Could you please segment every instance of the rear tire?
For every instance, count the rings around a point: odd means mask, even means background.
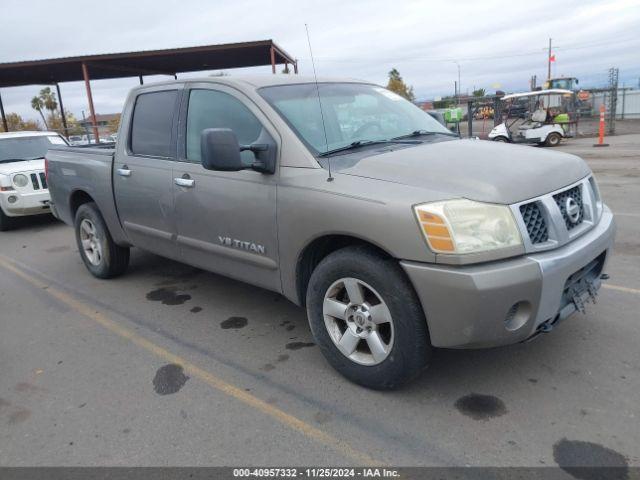
[[[558,146],[560,144],[562,137],[559,133],[555,132],[551,132],[547,137],[544,143],[545,146],[552,147]]]
[[[106,279],[115,277],[125,272],[128,266],[130,253],[128,247],[121,247],[114,242],[99,210],[93,201],[82,205],[78,208],[75,218],[75,229],[77,245],[83,262],[92,275],[98,278]]]
[[[0,231],[7,231],[13,228],[14,224],[13,219],[5,214],[1,207],[0,208]]]
[[[407,278],[395,259],[386,257],[365,246],[343,248],[324,258],[312,273],[306,295],[307,313],[314,338],[328,362],[339,372],[350,380],[365,387],[383,390],[394,389],[417,377],[428,364],[431,348],[427,325],[420,302]],[[350,293],[354,285],[358,286],[355,293]]]

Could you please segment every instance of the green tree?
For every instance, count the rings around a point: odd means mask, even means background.
[[[81,135],[85,133],[83,128],[80,125],[78,121],[73,114],[69,112],[65,112],[65,118],[67,125],[67,129],[68,135]],[[63,135],[67,135],[66,134],[64,127],[61,116],[57,112],[47,115],[47,121],[50,130],[55,131]]]
[[[110,133],[117,133],[119,127],[121,116],[119,113],[116,117],[109,121],[107,126]]]
[[[7,124],[9,131],[23,131],[27,130],[31,131],[36,130],[41,130],[40,126],[37,121],[31,120],[25,121],[20,115],[16,113],[11,112],[6,115]],[[2,123],[0,123],[0,131],[4,131]]]
[[[445,108],[450,108],[455,106],[457,102],[455,96],[446,96],[441,99],[442,100],[434,101],[434,108],[438,109]]]
[[[483,97],[486,95],[486,91],[484,88],[480,88],[472,91],[472,93],[474,97]]]
[[[31,105],[34,110],[38,111],[42,119],[46,129],[49,129],[50,127],[45,118],[43,110],[49,111],[48,118],[54,118],[57,114],[58,104],[56,96],[49,86],[41,89],[38,96],[32,98]]]
[[[44,108],[50,112],[53,115],[56,111],[58,107],[58,104],[55,93],[51,91],[51,87],[46,87],[40,90],[39,96],[42,100]]]
[[[45,108],[44,101],[38,96],[34,96],[31,101],[31,105],[34,110],[38,111],[41,117],[46,129],[48,129],[48,125],[47,124],[44,116],[43,109]]]
[[[395,67],[388,74],[389,78],[388,83],[386,88],[391,91],[405,98],[410,101],[414,101],[415,97],[412,86],[406,85],[399,72]]]

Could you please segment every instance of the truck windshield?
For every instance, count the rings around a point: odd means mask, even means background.
[[[30,160],[43,158],[49,148],[53,145],[65,145],[64,141],[59,136],[34,136],[32,137],[0,138],[0,163],[5,163]]]
[[[373,142],[388,141],[402,137],[410,136],[416,132],[427,132],[447,134],[451,132],[425,112],[405,99],[386,89],[375,85],[352,83],[319,83],[317,91],[315,83],[264,87],[258,91],[261,95],[282,117],[311,151],[314,155],[341,150],[353,144],[374,144]],[[318,99],[318,89],[321,102],[324,126]]]

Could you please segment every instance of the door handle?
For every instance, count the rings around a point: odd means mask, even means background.
[[[127,177],[131,176],[131,171],[125,164],[122,168],[118,168],[117,171],[118,175],[125,177]]]
[[[181,177],[183,178],[174,178],[174,183],[179,186],[183,187],[190,188],[194,187],[195,183],[194,179],[187,178]]]

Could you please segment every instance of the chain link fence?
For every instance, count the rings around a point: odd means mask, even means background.
[[[640,90],[628,88],[602,88],[589,90],[577,95],[575,102],[575,112],[570,113],[570,121],[568,128],[571,135],[577,137],[594,137],[598,135],[599,127],[599,116],[601,105],[605,107],[605,135],[636,133],[640,133]],[[463,137],[478,137],[485,140],[493,127],[503,122],[509,114],[509,121],[524,118],[530,113],[524,104],[512,106],[509,113],[498,96],[486,96],[465,100],[459,106],[463,111],[460,124],[448,124],[455,131],[459,131]]]

